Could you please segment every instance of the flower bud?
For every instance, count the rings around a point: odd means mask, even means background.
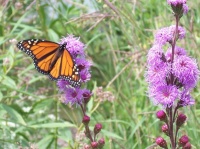
[[[158,137],[157,139],[156,137],[156,144],[165,149],[167,149],[167,143],[162,137]]]
[[[184,145],[182,149],[191,149],[192,147],[190,143],[188,141],[185,145],[185,147]]]
[[[91,146],[87,144],[85,145],[84,145],[83,149],[91,149]]]
[[[97,134],[101,131],[102,127],[102,124],[98,123],[97,123],[94,128],[94,133]]]
[[[185,115],[181,113],[180,113],[177,118],[176,123],[177,127],[181,127],[183,125],[187,118],[186,115]]]
[[[92,95],[92,93],[88,90],[84,92],[83,95],[84,103],[88,104],[87,103],[89,102],[90,98]]]
[[[90,119],[90,117],[86,115],[85,114],[82,120],[82,123],[86,125],[89,123]]]
[[[93,142],[91,143],[92,149],[97,149],[98,147],[98,143],[97,142]]]
[[[177,4],[176,6],[172,5],[171,5],[173,12],[179,16],[180,19],[183,15],[184,9],[183,8],[183,4]]]
[[[184,145],[185,147],[186,143],[190,142],[189,141],[189,140],[188,136],[184,135],[179,139],[179,146],[183,147]]]
[[[102,148],[104,146],[105,142],[104,138],[102,138],[98,141],[99,147],[100,148]]]
[[[161,130],[162,128],[162,132],[163,132],[168,136],[169,135],[168,131],[168,127],[167,124],[163,124],[165,125],[162,125]]]
[[[166,121],[167,119],[166,113],[162,110],[159,110],[156,114],[157,118],[161,120],[162,121]]]

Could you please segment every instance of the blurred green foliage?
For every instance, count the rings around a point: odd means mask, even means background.
[[[70,0],[32,0],[17,1],[13,0],[0,1],[0,113],[1,117],[0,122],[0,148],[12,149],[20,147],[24,148],[26,147],[30,148],[36,146],[40,149],[51,148],[76,149],[81,148],[81,143],[88,141],[85,137],[84,141],[77,139],[76,134],[80,134],[84,130],[81,124],[81,113],[79,108],[64,105],[59,102],[61,96],[54,81],[49,81],[48,77],[41,74],[35,70],[31,59],[16,48],[17,41],[32,38],[46,39],[58,42],[64,36],[68,34],[73,34],[86,44],[86,50],[89,59],[93,60],[92,75],[92,79],[87,85],[88,88],[95,91],[98,86],[103,86],[104,91],[109,91],[115,96],[115,100],[111,102],[107,100],[103,102],[96,101],[96,92],[90,103],[88,109],[88,115],[91,115],[91,130],[96,122],[101,122],[104,129],[100,135],[104,137],[106,142],[105,149],[137,149],[152,148],[155,146],[154,141],[156,137],[162,135],[160,129],[161,124],[155,117],[155,111],[161,108],[153,105],[146,95],[147,87],[144,77],[146,62],[146,55],[153,42],[153,34],[157,29],[174,24],[174,19],[170,7],[167,5],[166,0],[131,0],[116,0],[112,1],[111,6],[104,0],[78,0],[74,1]],[[185,47],[192,56],[196,58],[199,64],[200,49],[200,4],[199,0],[187,1],[190,9],[188,14],[181,19],[181,23],[186,29],[187,33],[185,39],[178,43],[180,46]],[[200,100],[199,83],[192,94],[196,101],[195,106],[182,109],[188,116],[188,122],[180,132],[179,137],[183,134],[188,134],[192,143],[194,148],[200,148],[200,127]]]

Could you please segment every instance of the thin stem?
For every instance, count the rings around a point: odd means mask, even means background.
[[[58,119],[58,104],[59,104],[58,100],[56,100],[55,109],[55,119],[56,123]],[[57,145],[58,139],[57,134],[58,136],[58,129],[56,126],[55,131],[55,149],[57,149]]]
[[[173,109],[171,106],[169,109],[169,135],[171,143],[171,145],[172,149],[175,149],[176,148],[175,143],[173,129]]]
[[[171,143],[171,148],[174,149],[176,148],[176,139],[178,130],[176,128],[175,137],[174,135],[174,131],[173,133],[174,127],[173,129],[173,124],[175,120],[175,115],[177,111],[177,106],[175,109],[173,114],[173,107],[170,107],[169,110],[169,135]],[[178,32],[179,16],[175,14],[176,24],[176,26],[172,42],[172,50],[171,65],[171,71],[172,72],[174,59],[175,51],[176,42],[178,33]],[[171,78],[171,80],[170,78],[172,84],[174,83],[174,79],[172,74],[171,72]]]
[[[92,143],[93,141],[93,139],[90,132],[89,127],[88,125],[85,125],[85,128],[86,134],[90,140]]]
[[[94,134],[94,142],[96,139],[96,134]]]
[[[175,119],[178,108],[178,107],[177,105],[174,111],[173,120],[173,122],[175,122]]]
[[[175,138],[175,147],[176,145],[177,135],[178,133],[179,127],[176,127]]]
[[[92,138],[88,124],[84,124],[85,128],[85,133],[88,138],[89,138],[91,142],[93,142],[93,138]],[[85,109],[82,104],[80,104],[81,110],[82,108],[83,116],[87,115],[85,113],[85,110],[83,109]]]
[[[83,116],[87,115],[85,113],[85,109],[82,104],[80,104],[81,110],[82,108]]]
[[[171,62],[171,66],[172,66],[174,59],[175,48],[177,37],[178,31],[179,17],[178,15],[175,15],[176,21],[176,26],[173,39],[172,44],[172,56],[171,60],[172,58]]]

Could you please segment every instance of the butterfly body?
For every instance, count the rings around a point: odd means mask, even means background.
[[[33,60],[36,68],[40,73],[47,75],[53,80],[57,80],[62,79],[66,80],[73,86],[80,86],[80,81],[79,70],[72,56],[68,50],[66,48],[66,44],[68,43],[60,44],[50,41],[38,39],[27,39],[29,40],[25,40],[18,42],[17,47],[22,51],[29,55]]]

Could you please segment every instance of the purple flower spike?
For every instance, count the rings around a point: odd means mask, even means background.
[[[150,99],[154,104],[158,105],[162,105],[163,110],[159,110],[156,114],[157,118],[166,123],[162,127],[162,131],[169,137],[170,147],[174,149],[177,148],[189,149],[193,146],[189,143],[189,138],[185,135],[178,140],[179,133],[178,132],[181,126],[186,122],[187,117],[184,113],[179,113],[179,109],[185,106],[193,105],[195,102],[190,93],[196,85],[199,78],[200,72],[198,68],[196,60],[188,56],[188,54],[184,48],[178,47],[176,43],[181,39],[185,38],[186,31],[183,27],[179,26],[181,17],[188,12],[187,0],[166,0],[172,9],[176,24],[171,26],[160,29],[154,36],[154,44],[148,52],[147,59],[147,70],[145,74],[145,78],[148,84],[148,95]],[[156,144],[162,148],[168,149],[167,143],[163,137],[157,137],[156,140]],[[165,52],[166,46],[170,47]],[[175,123],[176,125],[175,129],[174,127]]]
[[[84,49],[84,44],[78,40],[80,39],[78,38],[76,38],[72,35],[68,35],[68,36],[62,39],[61,40],[60,44],[66,44],[66,48],[74,59],[74,61],[79,72],[80,81],[83,83],[84,83],[90,80],[91,76],[90,72],[90,68],[92,64],[92,63],[85,58]],[[89,99],[92,94],[89,90],[83,89],[82,89],[79,87],[77,87],[73,88],[68,81],[62,80],[58,80],[57,83],[58,88],[59,86],[60,91],[64,93],[66,98],[64,102],[65,104],[70,103],[72,106],[74,103],[78,104],[82,104],[82,101],[86,102],[85,100],[89,101]]]

